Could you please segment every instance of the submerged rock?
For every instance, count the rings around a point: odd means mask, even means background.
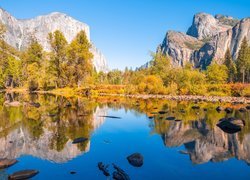
[[[168,112],[166,111],[158,111],[159,114],[166,114]]]
[[[245,121],[240,119],[232,118],[224,118],[222,119],[221,119],[217,125],[219,127],[225,132],[231,134],[241,131],[242,127],[246,126],[245,125]]]
[[[0,159],[0,169],[8,168],[9,167],[17,163],[18,161],[15,159],[8,159],[4,158],[6,159]]]
[[[40,103],[31,102],[30,105],[35,107],[38,108],[41,106]]]
[[[141,167],[143,164],[143,156],[139,153],[135,153],[127,157],[128,162],[133,166],[137,167]]]
[[[10,175],[8,179],[13,180],[23,180],[28,179],[33,177],[39,173],[39,171],[35,170],[24,170],[16,172],[11,175]]]
[[[101,117],[110,118],[117,119],[121,119],[121,117],[113,116],[98,116]]]
[[[105,165],[101,162],[99,162],[98,165],[99,170],[102,171],[105,176],[110,176],[110,174],[108,170],[109,165]]]
[[[167,117],[166,120],[175,120],[177,118],[173,117]]]
[[[223,109],[221,106],[218,106],[216,109],[216,111],[220,112],[224,110]]]
[[[229,114],[233,112],[233,109],[228,107],[226,109],[225,107],[225,112]]]
[[[191,109],[200,109],[200,107],[196,105],[191,107],[193,108]]]
[[[242,112],[246,112],[246,109],[244,108],[240,108],[239,111]]]
[[[89,139],[84,137],[80,137],[75,139],[74,139],[72,143],[75,144],[81,143],[87,141]]]
[[[114,163],[113,166],[116,171],[113,172],[113,179],[116,180],[130,180],[130,178],[126,172],[116,165]]]

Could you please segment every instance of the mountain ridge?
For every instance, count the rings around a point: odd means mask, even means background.
[[[105,56],[101,52],[101,51],[97,49],[91,41],[90,34],[90,29],[88,25],[75,19],[67,14],[58,12],[54,12],[44,15],[37,16],[33,18],[29,19],[18,19],[13,16],[8,12],[2,8],[0,8],[0,22],[6,26],[7,31],[5,34],[5,41],[10,45],[18,50],[22,50],[28,47],[30,41],[30,37],[34,36],[43,47],[45,51],[50,51],[51,48],[49,44],[48,37],[47,39],[49,33],[54,31],[59,30],[63,33],[67,41],[70,43],[79,31],[84,30],[86,34],[88,39],[92,45],[91,52],[94,54],[93,63],[97,71],[101,71],[108,72],[108,67],[107,62]]]

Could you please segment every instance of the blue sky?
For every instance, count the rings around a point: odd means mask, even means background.
[[[198,12],[204,12],[212,14],[223,14],[232,16],[237,18],[250,17],[250,0],[0,0],[0,6],[19,19],[27,18],[31,18],[39,15],[46,14],[56,11],[65,13],[76,19],[86,23],[90,26],[91,32],[91,38],[95,45],[103,52],[107,59],[110,69],[116,68],[123,69],[126,67],[137,67],[150,60],[150,51],[155,51],[156,47],[160,44],[164,37],[167,30],[173,30],[185,32],[191,24],[193,15]]]

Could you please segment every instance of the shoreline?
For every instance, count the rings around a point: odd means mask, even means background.
[[[98,93],[97,96],[103,97],[101,96],[119,97],[123,97],[141,99],[162,99],[178,101],[195,101],[214,102],[222,102],[235,103],[250,104],[250,97],[242,97],[222,96],[211,96],[191,95],[165,95],[145,94],[121,94],[103,93]],[[12,92],[23,93],[28,93],[30,92],[24,89],[6,89],[4,90],[0,90],[0,93]],[[63,93],[65,92],[51,91],[34,91],[34,93],[49,94],[51,94],[65,96],[67,95]],[[81,96],[78,94],[74,94],[74,93],[70,95],[73,96]]]
[[[115,94],[99,93],[99,96],[107,96],[120,97],[124,97],[142,99],[162,99],[180,101],[196,101],[215,102],[224,102],[235,103],[250,104],[250,98],[242,97],[232,97],[228,96],[224,97],[220,96],[203,96],[185,95],[145,95],[140,94],[138,95],[120,94]]]

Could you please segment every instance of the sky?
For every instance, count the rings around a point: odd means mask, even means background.
[[[192,21],[194,14],[201,12],[205,12],[213,15],[220,14],[229,15],[239,19],[250,16],[250,0],[0,0],[0,6],[19,19],[25,19],[47,14],[55,11],[65,13],[76,19],[90,25],[91,40],[102,52],[105,56],[108,62],[110,69],[119,69],[123,70],[126,67],[133,69],[142,65],[151,59],[150,52],[155,52],[156,48],[162,41],[167,31],[172,30],[186,32]]]

